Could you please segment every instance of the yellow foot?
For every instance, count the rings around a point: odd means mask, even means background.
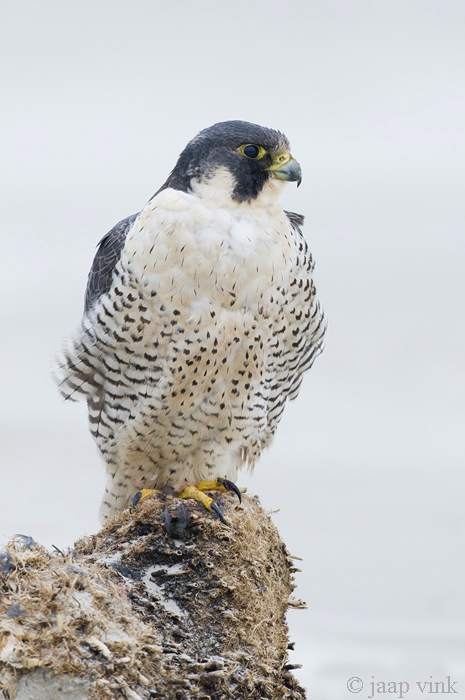
[[[229,492],[234,492],[238,496],[240,503],[242,497],[239,489],[236,484],[224,478],[218,478],[211,480],[201,481],[196,484],[196,488],[201,491],[209,491],[214,490],[226,493]]]
[[[140,491],[136,493],[133,499],[132,506],[135,507],[142,500],[143,500],[151,495],[156,493],[159,494],[164,493],[160,490],[148,489],[141,489]]]
[[[183,491],[176,497],[186,499],[193,499],[203,504],[207,510],[211,512],[215,512],[224,524],[227,524],[225,519],[221,510],[213,501],[213,499],[205,495],[204,493],[194,486],[188,486],[183,489]]]
[[[231,492],[235,492],[241,502],[241,493],[238,487],[232,482],[223,478],[217,478],[213,480],[206,480],[198,482],[195,486],[188,486],[176,497],[186,499],[193,499],[203,504],[205,508],[211,512],[215,512],[223,523],[227,524],[223,514],[221,510],[211,497],[208,496],[203,492],[216,490],[224,493]],[[132,505],[135,507],[142,500],[155,493],[164,493],[160,490],[146,489],[142,489],[134,496]]]
[[[178,498],[191,498],[203,504],[210,512],[215,512],[223,523],[227,524],[223,514],[219,507],[210,497],[205,495],[204,491],[208,491],[215,490],[223,492],[228,492],[232,491],[238,495],[241,502],[241,493],[237,486],[231,481],[217,477],[217,479],[199,482],[194,486],[187,486],[178,496]]]

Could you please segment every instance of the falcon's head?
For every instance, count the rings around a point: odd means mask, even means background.
[[[290,145],[286,137],[280,132],[254,124],[242,121],[229,121],[218,123],[202,131],[189,143],[181,154],[176,165],[162,189],[169,187],[200,196],[227,197],[239,203],[257,199],[264,189],[278,190],[273,185],[280,181],[296,181],[299,187],[301,180],[301,171],[299,163],[290,155]]]

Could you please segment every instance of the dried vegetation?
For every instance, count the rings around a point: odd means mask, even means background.
[[[47,676],[78,676],[88,680],[87,697],[100,700],[165,698],[169,700],[288,699],[299,700],[306,696],[291,673],[293,666],[288,663],[288,638],[285,617],[288,606],[298,607],[304,604],[290,598],[295,567],[270,517],[263,511],[256,499],[244,496],[242,505],[226,494],[221,504],[229,523],[227,527],[200,506],[161,496],[145,500],[133,512],[123,511],[107,522],[98,534],[81,539],[69,553],[51,552],[25,538],[13,540],[0,558],[0,686],[6,698],[14,698],[22,679],[38,669]]]

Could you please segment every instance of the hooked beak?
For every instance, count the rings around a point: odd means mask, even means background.
[[[300,164],[288,154],[288,158],[283,164],[282,162],[283,156],[281,155],[277,162],[267,169],[271,171],[273,176],[286,181],[296,181],[299,188],[302,180],[302,174]]]

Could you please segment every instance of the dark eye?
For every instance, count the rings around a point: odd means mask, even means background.
[[[260,148],[255,145],[247,145],[243,147],[243,154],[249,158],[254,159],[256,159],[260,152]]]

